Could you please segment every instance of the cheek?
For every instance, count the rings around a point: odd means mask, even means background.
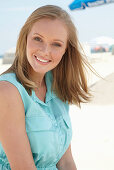
[[[29,41],[27,41],[26,52],[27,56],[28,56],[31,50],[31,45]]]
[[[54,53],[53,57],[54,63],[58,64],[61,60],[64,54],[64,52],[58,52]]]
[[[33,48],[34,47],[32,43],[28,42],[27,45],[27,51],[31,51]]]
[[[29,39],[28,39],[27,43],[26,52],[28,53],[32,53],[37,47],[35,43],[33,43],[33,41]]]
[[[58,49],[57,51],[53,51],[53,55],[55,60],[61,60],[61,59],[65,53],[66,49]]]

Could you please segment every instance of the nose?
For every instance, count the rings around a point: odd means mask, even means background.
[[[45,55],[49,55],[51,51],[50,45],[48,44],[43,44],[42,49],[43,54]]]

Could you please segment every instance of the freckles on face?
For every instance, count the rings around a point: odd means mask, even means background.
[[[61,59],[64,54],[67,47],[67,37],[68,37],[67,33],[67,29],[64,23],[61,21],[57,19],[52,20],[52,19],[43,18],[43,19],[38,20],[37,22],[33,24],[32,28],[28,35],[27,39],[27,43],[26,52],[28,61],[31,66],[35,72],[41,72],[45,73],[52,69],[56,67],[61,60]]]

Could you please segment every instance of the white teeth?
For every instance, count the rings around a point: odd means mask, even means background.
[[[37,57],[36,56],[37,60],[38,60],[42,62],[46,62],[45,63],[49,62],[49,60],[44,60]]]

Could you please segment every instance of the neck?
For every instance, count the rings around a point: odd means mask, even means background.
[[[32,74],[34,73],[30,74],[30,77],[33,82],[35,82],[35,84],[36,84],[38,88],[43,87],[45,84],[45,78],[44,80],[45,74],[36,73]]]
[[[37,75],[37,76],[34,80],[34,82],[38,85],[36,86],[40,87],[44,86],[45,82],[44,75]]]

